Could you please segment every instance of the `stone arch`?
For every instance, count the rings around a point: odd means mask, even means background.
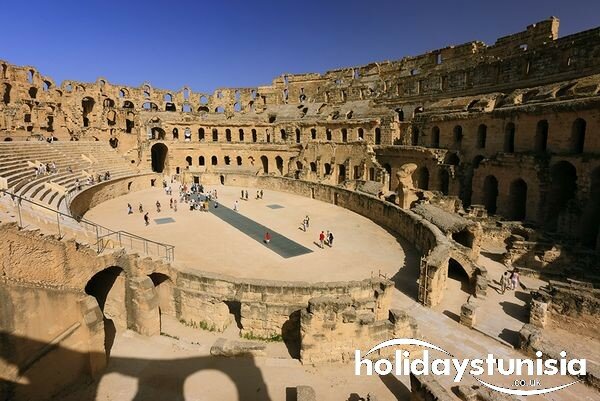
[[[413,175],[413,182],[415,187],[424,190],[428,190],[429,188],[429,171],[427,167],[426,166],[422,166],[415,170],[415,171]]]
[[[105,344],[104,342],[106,357],[110,356],[110,351],[114,342],[117,330],[123,330],[127,329],[126,288],[126,280],[124,272],[122,268],[115,266],[111,266],[95,274],[90,278],[85,286],[85,293],[95,298],[103,315],[105,338]]]
[[[560,161],[552,166],[550,170],[551,181],[549,193],[546,198],[546,214],[545,223],[547,229],[554,231],[558,229],[558,222],[559,216],[566,210],[568,202],[576,198],[577,190],[577,175],[576,168],[570,163],[566,161]]]
[[[434,126],[431,130],[431,139],[430,143],[432,147],[437,148],[439,148],[440,144],[440,130],[438,126]]]
[[[600,240],[599,236],[600,226],[600,167],[598,167],[592,171],[590,178],[590,186],[589,195],[582,217],[582,222],[580,232],[580,237],[584,246],[594,249],[600,250]]]
[[[448,195],[449,193],[449,183],[450,179],[449,172],[444,168],[440,168],[439,173],[439,189],[442,193],[444,195]]]
[[[486,148],[487,136],[487,126],[484,124],[480,124],[478,128],[477,135],[477,148],[482,149]]]
[[[216,155],[213,155],[211,158],[211,164],[212,166],[216,166],[218,163],[218,159]]]
[[[275,160],[276,164],[276,167],[280,174],[283,175],[284,173],[284,163],[282,157],[278,156],[276,156]]]
[[[522,179],[517,179],[511,183],[509,190],[509,216],[511,220],[525,220],[526,216],[527,204],[527,183]]]
[[[542,120],[537,123],[535,139],[534,146],[534,150],[537,152],[544,152],[547,150],[547,146],[549,126],[547,120]]]
[[[191,156],[187,156],[185,160],[186,160],[186,163],[188,167],[192,166],[192,158]]]
[[[491,175],[487,175],[484,180],[483,191],[483,197],[484,205],[489,214],[495,214],[497,209],[498,186],[498,182],[495,176]]]
[[[158,300],[159,318],[161,318],[163,313],[168,315],[175,316],[175,311],[173,291],[173,282],[169,276],[163,273],[158,272],[154,272],[148,275],[154,285],[155,292]]]
[[[161,143],[157,143],[152,146],[151,151],[151,158],[152,170],[155,172],[162,173],[166,169],[168,160],[167,155],[168,157],[168,148],[165,144]]]
[[[463,133],[463,129],[461,125],[456,125],[453,130],[453,136],[454,146],[456,149],[460,149],[462,145]]]
[[[205,139],[205,129],[203,128],[199,128],[198,131],[198,140],[200,141],[204,141]]]
[[[510,122],[511,123],[506,124],[504,136],[504,144],[503,148],[504,152],[509,153],[513,153],[515,150],[515,140],[516,128],[514,123]]]
[[[151,138],[154,139],[161,140],[165,140],[166,136],[166,134],[164,130],[162,128],[158,127],[152,127],[151,130]]]
[[[260,158],[262,165],[263,172],[264,174],[268,174],[269,172],[269,162],[267,156],[264,155],[260,157]]]
[[[577,118],[572,125],[570,141],[570,150],[572,153],[579,154],[584,152],[585,139],[586,129],[586,121],[581,118]]]
[[[199,166],[204,166],[205,164],[205,160],[204,156],[199,156],[198,160]]]

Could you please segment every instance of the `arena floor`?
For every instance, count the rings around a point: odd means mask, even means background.
[[[370,220],[348,210],[323,202],[282,192],[264,191],[263,199],[256,200],[256,188],[220,187],[204,189],[217,189],[220,208],[216,212],[211,202],[211,212],[190,211],[188,205],[179,203],[177,212],[169,208],[169,198],[160,187],[133,193],[105,202],[90,210],[84,217],[115,230],[124,230],[157,241],[175,245],[175,262],[189,268],[232,275],[236,277],[314,282],[359,280],[381,273],[391,277],[404,267],[414,272],[414,264],[418,262],[417,253],[409,244],[391,234]],[[321,249],[318,245],[320,230],[334,232],[334,245]],[[142,213],[137,212],[139,203],[148,211],[151,224],[145,227]],[[307,214],[310,218],[310,226],[306,233],[301,229],[302,221]],[[265,245],[262,240],[266,228],[272,235],[271,245]],[[239,218],[232,215],[233,204],[239,200]],[[241,189],[248,190],[250,200],[240,200]],[[134,214],[127,215],[127,202],[133,206]],[[158,199],[163,209],[157,214],[155,205]],[[178,198],[178,192],[174,185],[173,198]]]

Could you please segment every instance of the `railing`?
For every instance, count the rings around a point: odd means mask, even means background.
[[[24,228],[22,212],[23,207],[23,203],[32,206],[32,210],[35,208],[40,208],[52,213],[56,216],[56,221],[59,237],[63,237],[62,229],[66,226],[65,222],[70,222],[77,225],[77,227],[87,231],[95,235],[97,252],[102,253],[105,249],[119,247],[141,252],[147,255],[152,256],[161,257],[168,261],[173,261],[175,257],[173,245],[163,243],[147,239],[137,235],[124,231],[115,231],[103,226],[83,218],[78,219],[70,215],[10,192],[6,190],[0,189],[0,192],[11,197],[12,201],[16,204],[18,219],[17,223],[20,228]],[[61,227],[61,219],[63,222]]]

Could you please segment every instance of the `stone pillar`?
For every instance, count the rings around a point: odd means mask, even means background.
[[[488,281],[486,275],[482,274],[477,274],[475,277],[474,295],[478,298],[482,298],[486,296],[487,295]]]
[[[529,323],[534,326],[542,328],[546,327],[549,322],[548,313],[548,308],[549,304],[540,300],[532,299],[530,306],[530,310]]]
[[[460,323],[470,328],[474,327],[476,320],[476,312],[477,306],[471,303],[467,302],[461,306]]]
[[[89,337],[88,345],[89,361],[89,375],[95,380],[100,378],[107,364],[107,358],[105,348],[105,335],[102,310],[101,311],[95,298],[91,296],[87,296],[79,302],[80,306]]]
[[[160,322],[159,301],[152,280],[146,276],[132,277],[128,282],[128,293],[131,295],[127,297],[129,302],[128,307],[128,328],[142,335],[151,336],[160,334]]]

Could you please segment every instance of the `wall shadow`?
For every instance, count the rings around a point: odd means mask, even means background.
[[[89,374],[89,359],[104,358],[104,353],[97,354],[83,353],[64,348],[59,344],[50,344],[0,331],[0,366],[9,366],[3,376],[7,378],[13,368],[18,374],[19,378],[7,379],[0,379],[0,401],[41,400],[71,398],[72,389],[77,388],[78,401],[98,401],[97,389],[100,379],[92,381]],[[256,365],[253,357],[235,358],[223,358],[208,356],[170,359],[152,359],[112,357],[103,375],[115,373],[135,379],[138,383],[137,391],[132,401],[185,401],[184,384],[188,377],[203,370],[216,370],[228,376],[237,389],[237,401],[271,401],[260,369]],[[81,390],[83,384],[87,384],[84,390]]]

